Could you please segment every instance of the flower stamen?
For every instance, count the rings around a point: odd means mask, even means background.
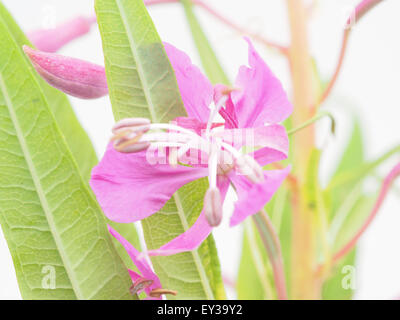
[[[160,289],[155,289],[151,291],[149,295],[154,298],[158,298],[162,295],[168,294],[176,296],[177,295],[177,291],[167,289],[159,288]]]
[[[153,284],[154,281],[149,279],[144,278],[140,278],[136,280],[130,288],[130,292],[132,295],[140,293],[143,290]]]

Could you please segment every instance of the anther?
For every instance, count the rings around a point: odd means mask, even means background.
[[[166,289],[158,288],[160,289],[155,289],[151,291],[149,295],[154,298],[158,298],[162,295],[164,294],[168,294],[176,296],[177,295],[177,291],[170,290]]]
[[[205,213],[205,215],[210,226],[215,227],[219,225],[221,223],[223,210],[222,209],[222,205],[221,196],[220,192],[218,188],[209,188],[206,193],[204,199],[204,207],[203,209]]]
[[[150,120],[146,118],[125,118],[127,119],[123,119],[118,122],[113,126],[112,131],[115,135],[116,134],[122,129],[129,129],[133,130],[137,126],[140,131],[144,132],[148,131],[148,130],[147,126],[151,124]]]
[[[263,181],[264,179],[264,175],[262,167],[250,156],[248,155],[244,155],[242,156],[237,158],[236,161],[236,166],[240,173],[246,176],[251,182],[255,183],[259,183]]]
[[[145,150],[150,146],[150,142],[142,142],[138,141],[142,138],[143,134],[144,133],[139,133],[133,138],[128,140],[124,139],[119,139],[114,142],[114,147],[117,151],[125,153],[132,153],[139,152]]]
[[[148,279],[144,278],[140,278],[136,280],[130,288],[130,293],[133,295],[139,293],[139,292],[153,284],[153,280]]]

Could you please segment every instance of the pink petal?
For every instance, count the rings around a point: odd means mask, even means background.
[[[164,161],[165,157],[157,153],[152,157],[149,150],[135,153],[121,153],[116,151],[110,143],[103,158],[100,162],[92,171],[92,176],[90,184],[99,202],[107,217],[112,220],[117,222],[126,223],[141,220],[153,214],[161,209],[164,205],[180,187],[194,180],[207,176],[208,173],[207,168],[194,168],[182,166],[173,167],[168,164],[157,164],[156,161]]]
[[[264,148],[259,149],[254,152],[250,153],[251,156],[262,166],[263,166],[279,161],[285,160],[287,157],[287,153],[281,151],[277,149],[268,147],[264,147]]]
[[[52,29],[43,29],[30,32],[27,35],[30,40],[39,50],[47,52],[55,52],[57,51],[66,44],[75,39],[89,32],[92,24],[95,20],[84,17],[77,17],[67,22]]]
[[[204,211],[202,211],[200,215],[192,227],[191,227],[182,234],[169,242],[158,249],[148,251],[148,255],[153,256],[166,256],[194,250],[208,237],[212,230],[212,228],[209,224],[205,216]],[[218,180],[218,188],[220,189],[222,201],[224,201],[227,191],[229,187],[229,179],[220,176]]]
[[[132,280],[132,282],[134,282],[139,279],[143,277],[142,276],[134,271],[129,269],[128,270],[129,274]],[[109,228],[110,233],[111,233],[110,229]],[[112,227],[108,227],[110,228]]]
[[[242,89],[241,91],[235,91],[231,93],[232,98],[240,127],[254,127],[261,126],[267,123],[271,124],[280,122],[287,118],[292,113],[292,106],[288,99],[286,94],[281,84],[255,50],[249,39],[245,38],[249,45],[249,62],[250,68],[243,66],[240,69],[236,81],[235,86]]]
[[[234,128],[238,128],[238,123],[236,113],[234,109],[235,108],[232,101],[231,95],[230,94],[224,108],[221,108],[219,114],[224,118],[225,122],[225,128],[229,129]],[[223,95],[223,91],[227,91],[227,86],[222,84],[218,84],[214,86],[214,103],[217,104],[220,99],[221,99]]]
[[[200,135],[204,134],[207,127],[207,123],[203,122],[200,121],[195,118],[185,117],[179,117],[174,120],[178,126],[188,129],[190,129],[197,133],[199,135]],[[211,129],[224,126],[224,123],[217,123],[215,122],[211,124]]]
[[[267,147],[278,150],[283,153],[287,155],[289,146],[289,142],[286,130],[282,125],[275,124],[265,126],[252,128],[243,128],[226,129],[221,133],[216,132],[215,135],[222,138],[226,142],[238,149],[243,146],[254,147]]]
[[[108,94],[108,89],[104,67],[81,60],[52,53],[46,53],[32,49],[25,45],[23,48],[36,70],[50,85],[66,93],[79,98],[86,99],[92,99],[101,97]]]
[[[110,226],[108,224],[108,229],[112,236],[120,242],[127,252],[135,265],[141,273],[144,278],[151,280],[154,282],[144,290],[149,295],[152,290],[162,288],[160,281],[157,275],[153,271],[149,263],[145,259],[141,259],[138,257],[142,254],[137,250],[125,239],[115,230]],[[133,271],[129,270],[133,282],[138,279],[139,275]]]
[[[261,210],[272,197],[280,186],[289,173],[291,168],[289,165],[288,167],[282,170],[273,170],[265,171],[264,174],[265,179],[264,182],[258,184],[254,184],[248,181],[246,177],[233,174],[230,177],[235,187],[238,196],[238,200],[235,204],[235,208],[230,221],[230,226],[235,226],[240,223],[249,216],[255,214]]]
[[[225,104],[225,108],[221,108],[219,112],[222,117],[225,121],[225,128],[230,129],[234,128],[238,128],[239,124],[237,120],[235,109],[235,107],[233,104],[231,95],[229,95],[228,99]],[[216,105],[221,98],[222,98],[223,94],[223,92],[227,90],[227,86],[223,84],[216,84],[214,87],[214,102]]]
[[[180,92],[187,112],[189,117],[198,119],[202,122],[207,122],[209,114],[209,106],[212,100],[213,94],[213,87],[206,77],[202,74],[199,68],[193,65],[189,57],[182,51],[167,43],[163,43],[169,59],[175,72]]]

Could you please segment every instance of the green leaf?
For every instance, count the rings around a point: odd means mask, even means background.
[[[330,208],[329,215],[330,220],[329,231],[329,242],[333,252],[338,249],[350,239],[349,237],[342,237],[344,230],[349,230],[350,228],[345,226],[346,221],[353,212],[357,212],[356,205],[360,198],[361,194],[361,184],[358,179],[353,181],[351,180],[337,188],[332,188],[328,187],[324,192],[325,206]],[[347,172],[353,172],[363,165],[365,160],[362,132],[358,119],[354,117],[352,133],[348,144],[344,151],[343,155],[331,180],[330,187],[336,179]],[[356,248],[344,257],[334,269],[330,277],[324,282],[322,295],[324,300],[339,299],[351,299],[353,295],[353,290],[342,287],[342,280],[344,276],[342,272],[343,267],[349,265],[354,266],[355,262]]]
[[[365,222],[373,207],[376,201],[376,196],[367,196],[361,195],[357,200],[349,211],[343,222],[337,235],[334,241],[334,250],[336,251],[341,248],[353,238],[353,237]]]
[[[173,70],[151,19],[141,1],[118,0],[114,1],[106,0],[97,0],[95,6],[102,38],[107,79],[114,115],[117,120],[132,116],[149,118],[156,122],[167,122],[185,114],[185,110],[180,95]]]
[[[119,120],[125,117],[148,117],[154,122],[167,122],[177,117],[186,115],[173,70],[151,19],[142,1],[138,0],[97,0],[95,5],[100,31],[102,38],[107,78],[115,119]],[[225,297],[220,271],[219,263],[213,239],[211,235],[196,251],[166,257],[156,257],[152,258],[156,272],[159,276],[164,287],[178,291],[177,299],[221,299]],[[149,249],[157,248],[189,228],[194,222],[200,213],[202,206],[202,200],[208,184],[203,180],[194,182],[182,188],[171,198],[160,212],[143,221],[143,226],[146,243]]]
[[[193,251],[165,257],[152,257],[154,267],[164,287],[179,291],[178,295],[169,297],[175,299],[224,299],[225,295],[221,275],[219,262],[213,237],[209,236],[198,249]],[[200,179],[202,180],[190,183],[181,188],[165,205],[160,212],[142,221],[146,243],[149,249],[153,249],[157,248],[181,234],[191,226],[196,220],[202,210],[204,193],[208,185],[207,179]]]
[[[70,149],[76,160],[82,175],[86,181],[89,181],[91,169],[97,164],[97,157],[92,144],[88,136],[81,126],[68,100],[67,96],[60,91],[50,86],[35,72],[33,72],[48,102],[50,108],[54,115],[58,125]],[[26,37],[2,3],[0,3],[0,18],[7,27],[10,34],[21,49],[23,45],[33,46]]]
[[[213,84],[221,83],[226,85],[231,84],[221,65],[198,20],[193,10],[193,5],[191,0],[181,0],[182,5],[183,4],[185,12],[191,31],[192,35],[198,51],[203,67],[208,77]]]
[[[348,144],[333,176],[325,194],[325,198],[328,198],[331,209],[330,214],[330,218],[332,219],[338,211],[339,207],[347,196],[348,196],[359,181],[360,180],[350,181],[342,185],[338,188],[331,188],[335,180],[346,172],[353,172],[363,165],[365,160],[362,134],[359,122],[357,118],[354,118],[352,133]]]
[[[247,221],[245,224],[245,229],[243,235],[241,258],[237,280],[237,292],[239,300],[263,300],[271,298],[272,290],[270,280],[272,276],[269,269],[267,267],[267,255],[263,246],[262,242],[258,233],[253,225],[252,221]]]
[[[322,290],[322,298],[325,300],[349,300],[353,298],[354,291],[351,287],[343,286],[343,282],[346,275],[346,271],[348,267],[354,268],[356,260],[356,249],[354,249],[349,253],[341,260],[339,264],[335,266],[331,276],[328,280],[324,282]]]
[[[131,299],[129,292],[131,280],[110,239],[102,213],[82,177],[75,161],[49,107],[49,102],[31,67],[9,29],[5,20],[0,18],[0,114],[1,122],[0,139],[1,143],[0,154],[0,222],[12,256],[22,297],[28,299]],[[50,290],[52,282],[46,281],[55,274],[55,288]]]

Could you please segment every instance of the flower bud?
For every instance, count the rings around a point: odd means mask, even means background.
[[[210,226],[215,227],[219,225],[221,223],[223,210],[222,209],[222,203],[221,196],[220,192],[218,188],[209,188],[206,193],[204,199],[204,208],[205,215]]]
[[[36,70],[42,77],[47,82],[54,87],[70,95],[84,99],[93,99],[101,97],[108,94],[108,89],[104,67],[85,61],[52,53],[47,53],[35,50],[27,46],[23,47],[25,53],[31,61]]]
[[[263,181],[264,179],[264,173],[262,167],[257,163],[255,159],[248,155],[244,155],[236,160],[236,166],[239,172],[247,177],[251,182],[255,183],[259,183]]]

